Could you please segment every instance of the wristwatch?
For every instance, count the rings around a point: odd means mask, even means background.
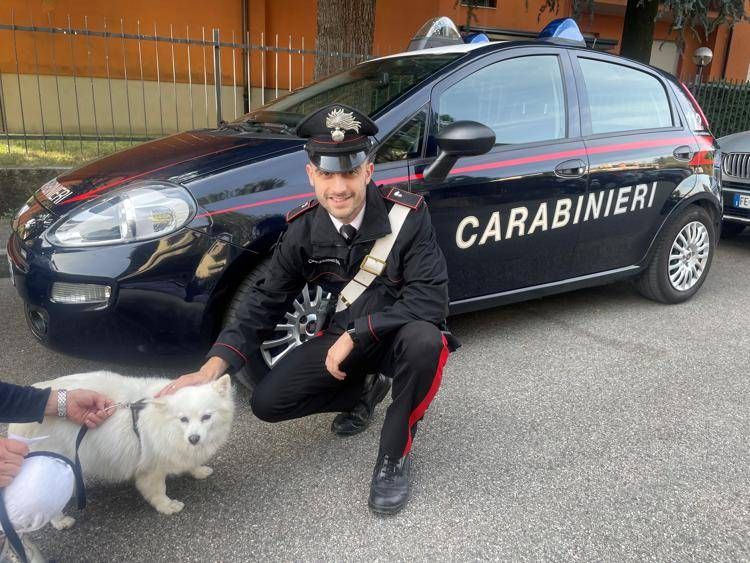
[[[359,341],[355,328],[350,328],[345,332],[347,332],[355,345],[359,344]]]
[[[65,418],[67,414],[67,391],[64,389],[57,389],[57,413],[60,418]]]

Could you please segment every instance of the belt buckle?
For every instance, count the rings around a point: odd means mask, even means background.
[[[364,257],[361,264],[359,268],[378,277],[384,271],[386,263],[385,261],[373,256],[369,254]],[[368,261],[371,261],[375,263],[375,265],[369,264],[368,266]]]

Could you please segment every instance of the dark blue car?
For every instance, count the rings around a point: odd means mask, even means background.
[[[139,145],[68,172],[40,188],[15,217],[8,253],[31,331],[39,340],[64,347],[114,346],[150,351],[197,350],[208,345],[244,292],[263,279],[263,266],[285,226],[284,213],[314,196],[304,171],[303,141],[295,136],[295,125],[305,115],[335,100],[370,114],[379,127],[374,155],[376,183],[419,193],[426,198],[449,269],[452,313],[463,312],[633,277],[642,294],[659,302],[676,303],[691,298],[707,278],[722,214],[718,179],[714,174],[713,157],[716,146],[701,111],[681,82],[655,68],[567,41],[549,40],[449,46],[410,52],[369,61],[296,91],[221,128],[189,131]],[[316,315],[327,295],[310,285],[255,359],[257,366],[272,364],[296,344],[314,334]],[[443,134],[451,123],[470,120],[493,129],[497,143],[480,156],[443,155],[451,170],[426,178],[423,172],[448,146]]]

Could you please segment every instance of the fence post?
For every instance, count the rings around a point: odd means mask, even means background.
[[[213,32],[214,67],[215,94],[216,116],[217,126],[219,126],[222,121],[221,81],[221,67],[220,48],[219,29],[214,27]]]

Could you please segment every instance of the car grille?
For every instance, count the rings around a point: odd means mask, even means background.
[[[726,153],[723,158],[723,173],[736,178],[750,179],[750,153]]]

